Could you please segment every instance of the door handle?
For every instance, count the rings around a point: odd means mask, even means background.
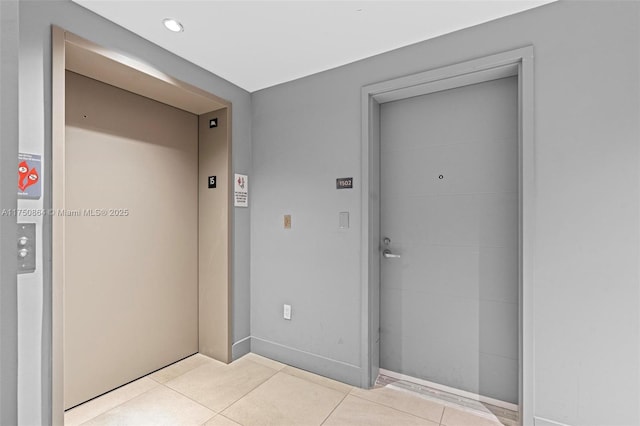
[[[390,249],[384,249],[382,253],[384,258],[400,258],[401,256],[402,255],[394,254],[392,253]]]

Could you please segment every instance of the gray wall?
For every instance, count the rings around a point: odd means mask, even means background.
[[[14,210],[17,205],[17,192],[16,179],[18,128],[18,87],[19,15],[18,0],[13,0],[0,1],[0,167],[0,210]],[[11,425],[17,423],[17,367],[18,363],[17,340],[17,287],[16,270],[17,266],[16,245],[16,216],[1,214],[0,219],[0,425]]]
[[[43,178],[44,198],[38,201],[20,200],[19,208],[50,208],[51,102],[51,24],[57,25],[91,41],[144,61],[177,78],[211,92],[233,103],[233,169],[238,172],[251,173],[251,159],[250,96],[246,91],[176,56],[69,1],[27,1],[20,1],[20,151],[43,155],[45,173]],[[49,424],[50,346],[50,231],[50,220],[37,220],[38,245],[46,250],[38,259],[36,273],[20,276],[18,300],[19,331],[19,421],[21,425]],[[249,335],[249,209],[234,209],[233,324],[233,341],[237,342]]]
[[[312,370],[358,383],[361,321],[360,276],[360,89],[364,85],[533,44],[535,48],[535,156],[536,190],[534,274],[534,413],[541,425],[545,419],[572,425],[630,425],[639,423],[640,305],[638,265],[640,234],[638,153],[639,129],[640,2],[559,2],[414,45],[252,94],[253,162],[251,233],[251,326],[253,350]],[[335,177],[355,176],[354,190],[335,191]],[[338,232],[338,211],[351,211],[351,230]],[[292,321],[282,320],[282,303],[293,304]],[[293,229],[283,230],[282,214],[292,214]]]

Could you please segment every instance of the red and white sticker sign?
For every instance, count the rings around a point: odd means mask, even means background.
[[[19,153],[18,164],[18,197],[22,199],[39,199],[41,196],[41,156],[35,154]]]

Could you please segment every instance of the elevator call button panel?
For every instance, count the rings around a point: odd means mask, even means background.
[[[35,223],[19,223],[18,226],[16,244],[17,242],[18,272],[19,274],[35,272],[36,266],[36,232]]]

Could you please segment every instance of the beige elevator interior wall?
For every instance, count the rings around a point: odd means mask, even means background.
[[[227,123],[227,107],[201,116],[199,120],[199,348],[201,353],[224,362],[231,362],[230,327],[229,257],[229,205],[230,201],[229,182],[230,163],[229,130]],[[215,190],[208,188],[207,182],[208,176],[216,176],[217,182]],[[209,119],[218,117],[219,127],[209,129]]]
[[[198,165],[198,119],[195,115],[67,71],[66,76],[66,152],[65,199],[67,214],[65,221],[64,336],[64,365],[65,409],[73,406],[198,351],[198,285],[197,281],[198,225],[197,169]],[[99,216],[89,216],[99,209],[105,209]],[[78,210],[80,216],[68,216]]]

